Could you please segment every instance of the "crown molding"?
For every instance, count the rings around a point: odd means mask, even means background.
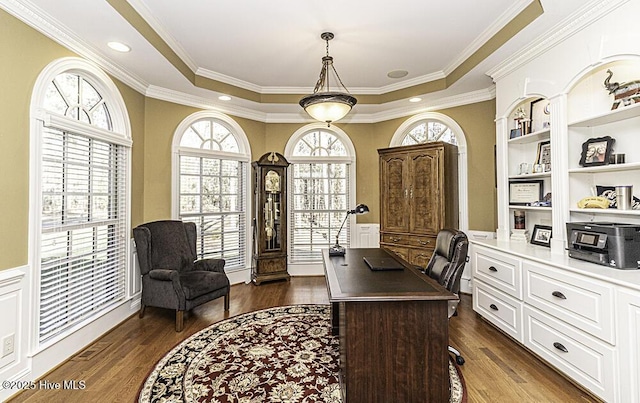
[[[425,112],[435,111],[482,102],[495,99],[496,95],[495,85],[492,85],[491,87],[484,89],[437,99],[417,106],[413,105],[405,106],[397,108],[390,108],[386,110],[369,115],[368,123],[376,123],[393,119],[414,115]]]
[[[29,26],[56,42],[97,65],[116,78],[140,93],[144,93],[149,85],[144,80],[129,73],[116,64],[103,57],[80,38],[54,19],[46,18],[47,14],[41,9],[27,0],[0,0],[0,7]]]
[[[552,28],[545,34],[541,35],[541,39],[509,57],[486,73],[496,82],[514,71],[585,28],[602,17],[630,0],[592,0],[581,8],[569,16]]]
[[[209,79],[221,82],[230,85],[254,92],[259,93],[265,93],[263,87],[243,80],[238,79],[234,77],[226,75],[210,70],[202,68],[197,68],[195,71],[196,75]],[[292,92],[286,92],[286,94],[290,94]]]
[[[315,121],[301,112],[292,112],[266,113],[235,105],[222,105],[209,99],[151,85],[144,95],[151,98],[198,108],[218,111],[222,113],[265,123],[307,123]],[[417,106],[413,105],[390,108],[379,112],[367,113],[355,111],[339,123],[376,123],[388,120],[409,116],[428,111],[434,111],[491,100],[495,98],[495,85],[489,88],[442,98]]]
[[[197,64],[184,49],[175,39],[153,15],[146,5],[141,0],[126,0],[135,10],[151,27],[162,39],[192,71],[196,72],[198,68]]]
[[[513,3],[505,12],[501,14],[495,22],[484,31],[447,66],[443,69],[445,76],[447,76],[468,59],[512,20],[516,17],[533,2],[538,0],[518,0]]]
[[[210,99],[189,94],[152,85],[150,85],[147,89],[144,95],[151,98],[193,107],[210,110],[214,110],[239,117],[245,118],[262,122],[266,122],[267,114],[252,109],[231,105],[232,106],[223,105]]]

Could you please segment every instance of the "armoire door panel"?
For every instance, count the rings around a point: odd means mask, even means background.
[[[383,160],[381,164],[381,173],[387,179],[385,187],[379,190],[383,195],[382,199],[383,203],[381,207],[383,213],[382,218],[384,227],[391,231],[407,231],[409,227],[408,218],[405,213],[407,211],[408,191],[406,186],[407,174],[407,162],[406,158],[397,158],[393,157],[388,159]]]
[[[436,234],[440,229],[442,225],[442,211],[440,189],[441,191],[439,166],[440,152],[436,149],[431,149],[421,153],[411,154],[409,162],[410,162],[409,171],[411,187],[410,194],[410,210],[409,231],[413,233]]]

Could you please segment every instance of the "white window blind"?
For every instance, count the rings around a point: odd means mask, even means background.
[[[350,197],[351,191],[350,171],[351,157],[341,139],[333,133],[325,130],[312,130],[301,137],[293,147],[291,173],[290,219],[289,223],[290,239],[289,261],[293,263],[312,262],[322,262],[321,250],[326,249],[335,243],[335,238],[348,210],[352,209]],[[350,224],[347,220],[340,235],[339,243],[348,248],[350,240]]]
[[[128,147],[93,137],[89,134],[80,134],[53,127],[44,127],[42,133],[41,162],[41,193],[42,197],[40,257],[39,342],[43,343],[91,317],[99,315],[124,298],[125,289],[126,245],[128,236],[127,221],[127,199]]]
[[[186,121],[176,134],[179,138],[178,159],[178,215],[181,220],[196,223],[198,236],[197,243],[198,258],[221,258],[226,260],[225,269],[230,271],[244,269],[247,263],[246,238],[247,225],[246,202],[247,172],[248,166],[245,153],[240,141],[241,129],[235,126],[233,122],[225,121],[226,117],[216,117],[209,115],[199,115],[193,122]]]
[[[321,250],[327,248],[335,243],[335,238],[349,208],[350,204],[349,195],[349,171],[348,164],[316,163],[295,163],[292,167],[293,172],[292,201],[290,220],[291,234],[290,262],[307,262],[322,261]],[[347,221],[340,235],[339,243],[347,248],[350,241],[349,222]]]
[[[244,195],[244,189],[246,182],[246,162],[234,160],[194,155],[180,155],[179,160],[179,211],[180,219],[196,223],[198,229],[197,250],[198,258],[222,258],[226,260],[225,269],[244,269],[246,250],[246,201]]]

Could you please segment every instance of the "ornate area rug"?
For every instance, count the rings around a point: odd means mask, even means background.
[[[178,345],[158,362],[141,388],[138,402],[240,402],[244,403],[281,402],[342,402],[338,378],[339,364],[338,338],[330,335],[330,307],[326,305],[297,305],[271,308],[240,315],[221,321],[193,335]],[[466,401],[463,378],[450,361],[451,403],[462,403]]]

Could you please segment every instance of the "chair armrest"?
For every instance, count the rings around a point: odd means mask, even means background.
[[[208,259],[204,259],[198,260],[194,262],[194,269],[192,270],[211,271],[225,273],[224,270],[225,263],[226,263],[224,259],[216,259],[210,258]]]
[[[150,278],[157,280],[166,281],[173,281],[175,276],[175,280],[179,280],[179,272],[175,270],[163,269],[153,269],[155,270],[150,270],[148,274],[149,274]]]

